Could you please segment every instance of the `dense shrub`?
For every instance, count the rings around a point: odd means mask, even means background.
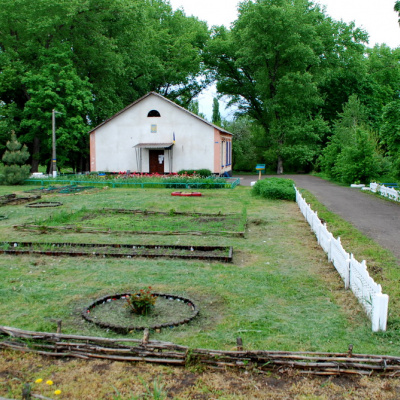
[[[279,199],[286,200],[295,201],[296,198],[293,180],[289,179],[279,178],[265,178],[267,179],[260,180],[256,182],[252,189],[252,193],[266,198],[273,199]]]
[[[178,173],[178,175],[196,175],[202,177],[208,177],[212,175],[212,173],[210,170],[206,169],[200,169],[198,170],[180,170]]]

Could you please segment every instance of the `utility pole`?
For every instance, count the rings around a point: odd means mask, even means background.
[[[57,177],[56,148],[56,122],[55,115],[57,114],[62,114],[54,109],[52,111],[52,156],[51,169],[53,177]]]

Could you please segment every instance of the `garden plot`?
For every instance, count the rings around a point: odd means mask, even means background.
[[[123,258],[141,257],[150,258],[155,258],[159,257],[168,258],[194,259],[214,261],[231,262],[232,258],[233,248],[226,246],[194,246],[172,245],[148,245],[114,244],[56,243],[20,242],[3,242],[0,246],[0,254],[23,255],[71,256],[79,256]]]
[[[17,205],[21,204],[35,200],[39,199],[42,197],[40,195],[22,196],[18,196],[14,193],[10,194],[8,194],[0,196],[0,206],[9,205]]]
[[[141,234],[176,235],[182,234],[187,235],[211,235],[244,237],[246,222],[245,213],[232,213],[228,214],[216,213],[206,213],[178,212],[172,209],[168,212],[141,210],[117,209],[101,209],[93,210],[83,209],[74,213],[62,212],[36,224],[26,224],[15,226],[16,229],[29,230],[36,230],[42,233],[50,231],[70,231],[86,233],[118,233]]]

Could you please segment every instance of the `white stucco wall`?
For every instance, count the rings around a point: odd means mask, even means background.
[[[135,146],[139,143],[173,143],[173,135],[175,132],[175,144],[173,148],[173,165],[172,172],[176,172],[182,169],[197,169],[206,168],[214,172],[220,172],[214,170],[214,127],[202,121],[158,96],[151,94],[150,95],[97,129],[91,135],[95,135],[91,152],[95,152],[95,161],[93,156],[91,170],[102,171],[138,171]],[[148,150],[142,149],[142,172],[149,172]],[[149,110],[157,110],[162,117],[147,117]],[[168,151],[165,151],[165,163],[164,168],[165,172],[169,172]],[[151,129],[152,124],[157,125],[157,132],[152,134]]]

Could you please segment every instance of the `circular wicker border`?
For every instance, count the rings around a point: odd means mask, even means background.
[[[59,202],[37,202],[35,203],[31,203],[27,205],[26,206],[26,207],[35,208],[54,207],[57,207],[63,205],[63,203]]]
[[[126,334],[134,330],[141,330],[148,329],[152,330],[166,328],[172,328],[172,327],[188,323],[198,315],[199,310],[195,304],[191,299],[180,296],[168,294],[158,293],[153,293],[154,296],[159,297],[181,301],[185,303],[192,308],[193,312],[191,316],[180,321],[170,322],[162,324],[150,326],[120,326],[112,324],[105,323],[95,320],[90,317],[90,310],[97,306],[97,305],[102,304],[110,299],[112,300],[116,300],[128,295],[130,295],[133,293],[125,293],[121,294],[109,295],[96,300],[83,310],[82,317],[86,320],[102,328],[108,329],[113,331],[117,333]]]

